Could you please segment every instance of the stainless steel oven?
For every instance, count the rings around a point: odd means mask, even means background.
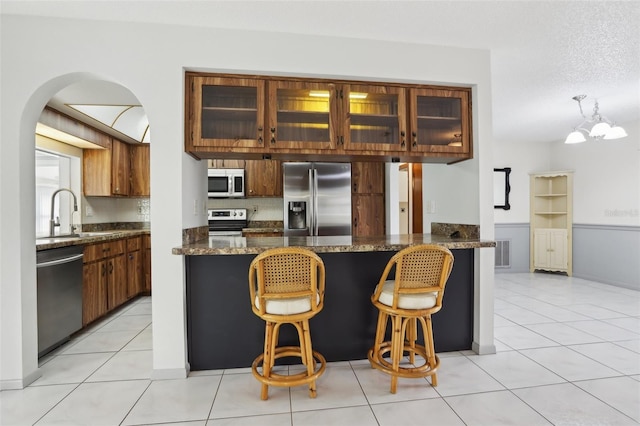
[[[237,208],[239,209],[209,209],[208,214],[209,236],[242,236],[242,229],[247,227],[247,209]]]

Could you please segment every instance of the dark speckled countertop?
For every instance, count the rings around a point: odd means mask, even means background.
[[[66,237],[40,238],[36,239],[36,251],[57,248],[78,245],[82,245],[95,243],[106,242],[113,240],[138,236],[139,235],[150,235],[150,229],[139,229],[137,230],[117,230],[109,231],[87,232],[82,232],[76,237]]]
[[[362,252],[379,251],[396,251],[409,246],[419,244],[434,244],[446,247],[450,249],[467,249],[491,247],[495,247],[495,242],[473,238],[453,238],[441,235],[425,234],[406,234],[402,235],[389,235],[362,237],[348,236],[285,237],[258,237],[254,238],[236,237],[220,237],[210,236],[205,239],[173,248],[172,253],[176,255],[224,255],[257,254],[271,248],[282,247],[305,247],[319,253]]]

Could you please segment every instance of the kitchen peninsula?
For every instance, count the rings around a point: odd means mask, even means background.
[[[250,366],[252,361],[263,349],[264,323],[252,313],[248,285],[248,271],[251,260],[259,253],[270,248],[291,246],[306,247],[318,253],[326,265],[326,288],[324,308],[312,321],[313,346],[330,361],[365,359],[375,333],[377,312],[370,301],[370,297],[389,259],[401,248],[418,244],[436,244],[451,249],[455,258],[453,270],[447,284],[442,310],[433,319],[436,351],[440,352],[471,349],[473,337],[474,283],[474,249],[495,247],[495,242],[482,240],[465,232],[449,233],[446,225],[442,234],[385,235],[365,237],[347,236],[279,237],[248,238],[242,237],[210,237],[174,248],[173,255],[185,255],[188,344],[189,363],[192,371]],[[292,344],[297,340],[294,330],[284,326],[281,331],[280,344]]]

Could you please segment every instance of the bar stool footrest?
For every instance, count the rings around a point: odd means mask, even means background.
[[[424,345],[417,345],[413,346],[403,345],[403,351],[415,354],[420,356],[426,361],[422,364],[414,367],[404,367],[400,366],[397,370],[393,368],[393,364],[383,358],[384,354],[391,352],[391,342],[383,342],[376,352],[372,347],[368,352],[368,358],[372,367],[393,376],[408,378],[412,378],[427,377],[436,374],[440,363],[439,357],[434,355],[435,361],[432,366],[429,362],[427,351]]]
[[[326,361],[322,354],[314,350],[312,352],[314,360],[314,372],[310,375],[305,371],[291,375],[283,375],[275,373],[271,370],[270,377],[265,377],[258,371],[258,367],[261,365],[264,358],[264,354],[259,355],[252,363],[252,372],[255,378],[264,384],[272,386],[278,386],[285,387],[296,386],[310,383],[314,381],[324,373],[326,366]],[[284,357],[296,356],[303,359],[300,347],[295,346],[276,347],[274,354],[274,360]]]

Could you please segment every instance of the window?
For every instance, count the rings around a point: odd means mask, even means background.
[[[71,161],[70,157],[54,153],[36,149],[35,153],[36,167],[36,237],[49,236],[49,222],[51,215],[51,196],[57,189],[64,188],[71,188]],[[55,234],[63,234],[71,232],[73,205],[73,197],[67,192],[61,192],[56,198],[54,205],[54,219],[59,216],[61,224]]]

